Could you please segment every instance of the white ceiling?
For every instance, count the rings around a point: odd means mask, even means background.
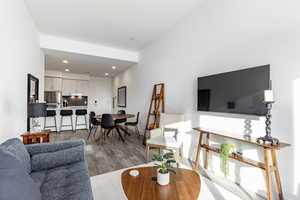
[[[25,0],[28,7],[40,32],[51,35],[76,40],[88,42],[133,50],[139,50],[170,28],[181,18],[189,13],[193,9],[199,6],[202,0]]]
[[[44,49],[45,57],[45,70],[51,70],[65,72],[65,69],[69,69],[71,71],[68,73],[88,74],[94,76],[101,77],[105,77],[105,73],[109,73],[109,77],[112,77],[123,71],[124,71],[134,64],[134,63],[126,61],[122,61],[114,59],[104,58],[86,55],[72,53],[53,50]],[[61,61],[67,60],[70,62],[67,64],[65,64]],[[112,69],[112,66],[116,66],[115,70]]]

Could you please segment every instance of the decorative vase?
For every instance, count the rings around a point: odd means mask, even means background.
[[[168,185],[170,181],[170,174],[169,172],[164,174],[159,172],[159,168],[157,171],[157,180],[158,184],[164,186],[164,185]]]

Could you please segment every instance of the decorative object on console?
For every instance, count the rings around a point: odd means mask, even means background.
[[[157,173],[157,180],[158,184],[163,185],[168,185],[170,181],[170,172],[176,174],[176,172],[172,169],[171,168],[171,164],[176,162],[174,159],[174,154],[172,153],[167,153],[163,155],[154,155],[153,157],[153,161],[156,161],[160,163],[158,165],[157,163],[154,165],[158,166]]]
[[[46,103],[30,103],[28,109],[28,117],[31,118],[32,118],[32,127],[30,131],[31,133],[35,133],[43,131],[42,130],[42,129],[39,118],[41,117],[45,117],[46,115],[46,107],[47,107]]]
[[[227,177],[229,172],[229,167],[228,163],[229,155],[231,155],[234,151],[234,146],[233,144],[225,143],[221,145],[220,154],[220,160],[221,158],[220,167],[221,170],[224,174],[226,178]]]
[[[266,127],[266,135],[263,137],[257,138],[257,142],[259,143],[261,142],[265,143],[269,143],[272,145],[279,145],[279,140],[271,136],[271,119],[272,115],[271,112],[272,108],[272,104],[275,103],[274,98],[273,92],[270,88],[270,90],[265,90],[264,93],[264,102],[266,105],[267,110],[266,119],[266,123],[265,121]]]

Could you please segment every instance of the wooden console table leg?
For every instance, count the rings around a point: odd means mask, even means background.
[[[265,173],[266,184],[267,194],[267,200],[272,200],[272,193],[271,180],[270,173],[269,156],[269,149],[266,149],[265,147],[264,152],[264,157]]]
[[[204,168],[205,166],[205,169],[208,169],[208,165],[209,151],[207,148],[206,151],[205,164]],[[210,135],[211,134],[207,133],[206,141],[206,145],[209,146],[210,140]]]
[[[280,176],[277,160],[276,152],[273,148],[271,151],[272,155],[272,161],[274,169],[275,176],[276,182],[276,188],[279,196],[279,200],[283,200],[284,198],[283,199],[283,194],[282,189]]]
[[[200,133],[199,140],[197,148],[196,157],[196,159],[194,169],[195,170],[199,168],[199,165],[200,153],[202,142],[203,133],[201,131]]]

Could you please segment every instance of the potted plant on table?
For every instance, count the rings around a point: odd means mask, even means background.
[[[174,154],[172,153],[165,153],[167,154],[159,155],[159,154],[153,156],[153,161],[157,161],[159,163],[155,163],[156,166],[158,166],[157,173],[157,180],[158,184],[163,185],[168,185],[170,181],[170,173],[176,174],[176,172],[172,169],[171,168],[171,164],[176,162],[174,158]]]

